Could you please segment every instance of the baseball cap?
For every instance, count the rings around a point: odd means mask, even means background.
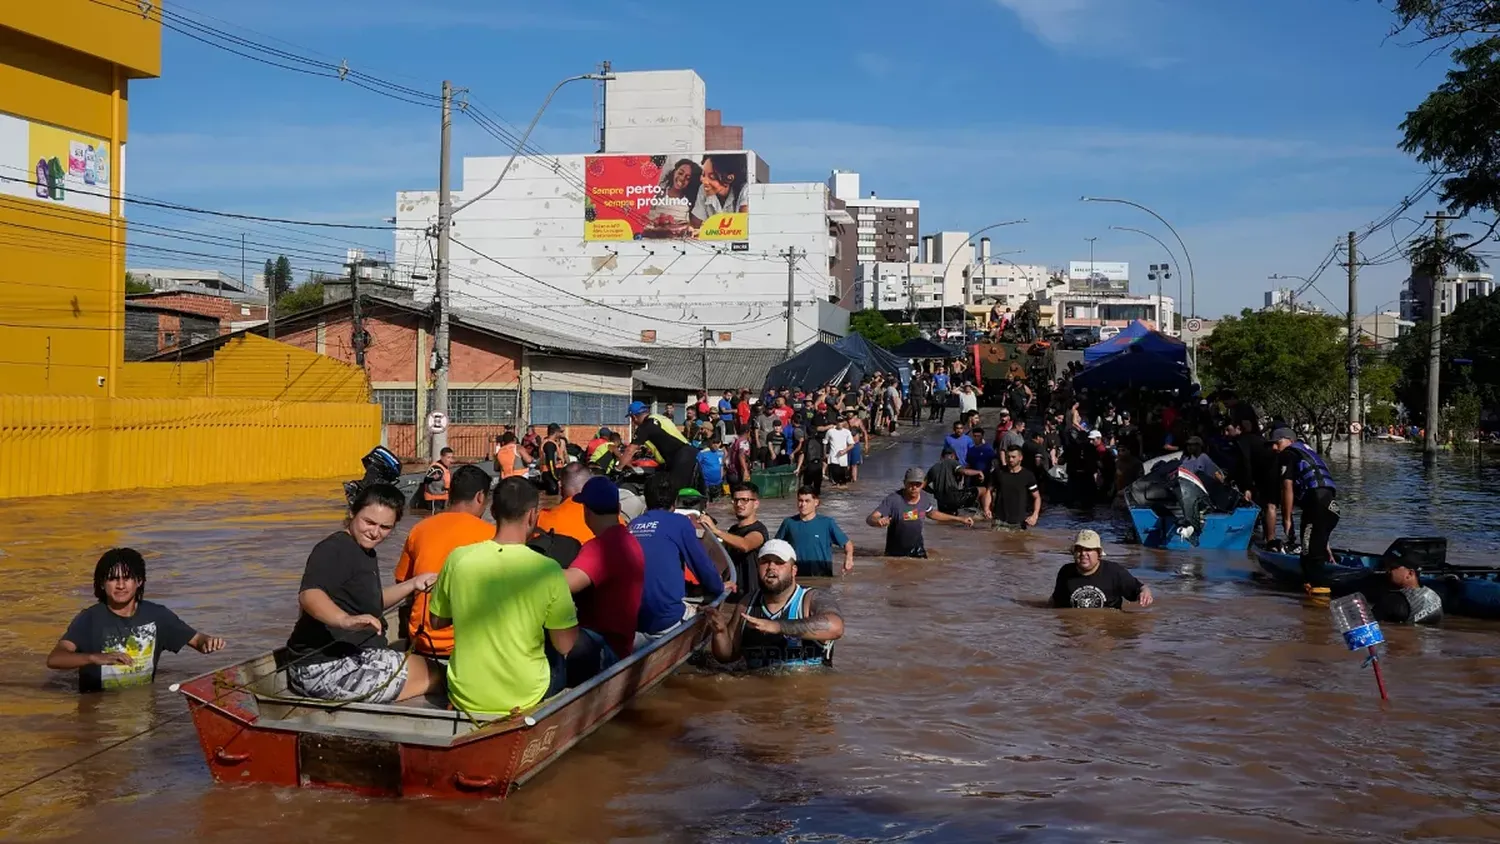
[[[634,401],[629,406],[627,410],[627,416],[634,416],[648,411],[647,405],[641,401]]]
[[[1296,442],[1296,435],[1288,426],[1275,429],[1272,433],[1271,438],[1272,443],[1283,439]]]
[[[1094,430],[1089,432],[1088,438],[1092,440],[1095,439],[1102,439],[1103,437],[1102,432],[1098,430]]]
[[[925,471],[918,467],[912,467],[907,469],[904,475],[904,483],[914,483],[925,482]]]
[[[1081,548],[1097,550],[1102,550],[1102,543],[1099,534],[1095,531],[1091,529],[1082,529],[1078,533],[1073,544],[1074,548]]]
[[[607,427],[600,427],[597,432],[596,436],[601,438],[605,438],[609,437],[612,433],[611,429]]]
[[[599,515],[616,514],[620,512],[620,493],[615,483],[608,478],[601,476],[597,476],[588,480],[580,491],[573,498],[588,511]]]
[[[758,559],[773,556],[785,562],[795,562],[797,558],[793,546],[786,540],[772,539],[762,545],[757,556]]]

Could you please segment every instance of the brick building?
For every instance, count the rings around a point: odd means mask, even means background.
[[[200,315],[218,320],[220,332],[226,334],[253,323],[266,321],[267,316],[265,303],[256,304],[244,297],[218,295],[179,290],[163,290],[140,294],[133,294],[127,297],[127,303],[166,308],[185,313]]]
[[[125,307],[125,361],[141,361],[175,347],[192,345],[219,336],[221,323],[218,318],[158,305],[127,300]]]
[[[526,325],[491,313],[457,309],[450,312],[449,420],[448,443],[463,460],[487,458],[503,426],[563,424],[571,441],[586,442],[600,426],[627,429],[626,408],[631,400],[632,370],[647,363],[641,355]],[[400,457],[409,460],[424,456],[425,429],[417,436],[431,406],[429,365],[434,347],[431,312],[424,304],[361,295],[362,321],[369,338],[364,363],[375,401],[382,406],[383,442]],[[346,299],[278,318],[276,340],[347,362],[354,362],[352,301]],[[263,336],[264,325],[248,330]]]

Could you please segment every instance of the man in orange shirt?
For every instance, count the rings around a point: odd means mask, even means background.
[[[489,540],[494,537],[495,527],[482,518],[488,506],[491,476],[477,465],[465,465],[452,474],[448,506],[444,511],[425,518],[409,532],[395,571],[395,580],[399,583],[418,575],[440,573],[449,554],[457,548]],[[428,611],[429,593],[417,592],[407,626],[407,634],[417,641],[415,649],[420,654],[443,658],[451,656],[454,640],[452,627],[436,630],[431,627]]]
[[[567,464],[561,471],[559,482],[561,499],[558,505],[541,511],[536,528],[544,533],[548,531],[577,540],[581,545],[595,538],[595,533],[589,529],[584,517],[584,507],[575,498],[592,476],[588,467],[581,462]]]

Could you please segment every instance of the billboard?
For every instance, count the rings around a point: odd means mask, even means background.
[[[1069,263],[1069,280],[1081,282],[1093,281],[1122,283],[1129,284],[1129,266],[1128,262],[1074,261]]]
[[[0,194],[29,198],[102,214],[108,214],[111,179],[109,146],[107,142],[76,132],[0,113]]]
[[[749,193],[752,169],[749,152],[653,155],[598,155],[585,157],[585,240],[608,242],[654,240],[748,241]]]

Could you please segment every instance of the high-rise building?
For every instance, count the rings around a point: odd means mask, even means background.
[[[837,253],[854,258],[838,262],[832,270],[841,301],[846,307],[854,308],[856,265],[886,262],[903,262],[908,260],[909,250],[917,245],[920,231],[920,202],[915,200],[879,198],[872,190],[867,196],[861,194],[860,175],[855,172],[834,170],[827,183],[830,195],[844,203],[844,210],[856,221],[853,227],[846,227],[835,236],[838,240]]]
[[[1444,317],[1451,315],[1454,309],[1469,299],[1491,295],[1495,289],[1494,275],[1487,273],[1458,272],[1447,275],[1441,285],[1441,312]],[[1432,300],[1432,285],[1430,276],[1414,272],[1406,281],[1400,296],[1400,317],[1413,322],[1426,320]]]

